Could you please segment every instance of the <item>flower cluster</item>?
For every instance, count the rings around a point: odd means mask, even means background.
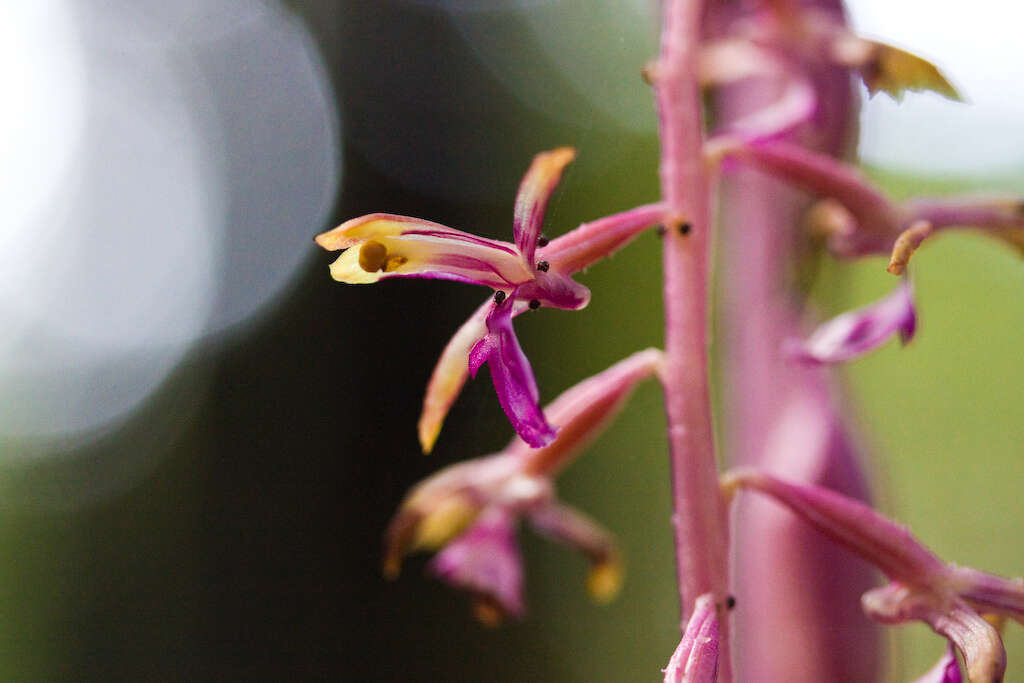
[[[576,151],[567,146],[535,155],[514,199],[512,242],[495,241],[422,219],[379,213],[355,218],[316,238],[318,245],[341,254],[329,269],[335,280],[360,285],[395,277],[436,278],[481,285],[492,290],[444,349],[427,387],[418,433],[423,452],[432,451],[444,420],[466,381],[486,363],[500,404],[518,435],[503,451],[445,468],[410,491],[386,532],[385,574],[396,576],[407,553],[437,550],[429,569],[444,581],[473,595],[477,617],[488,624],[524,614],[523,569],[516,538],[520,522],[583,553],[593,564],[587,587],[596,598],[609,599],[621,583],[621,560],[611,533],[557,498],[554,478],[611,420],[639,381],[657,375],[664,391],[673,474],[674,522],[683,628],[681,641],[664,672],[666,681],[729,682],[733,666],[762,680],[863,680],[875,673],[879,644],[858,634],[846,660],[828,652],[828,609],[810,584],[821,579],[822,568],[855,578],[838,591],[857,590],[871,573],[830,546],[756,542],[736,548],[738,585],[771,608],[737,618],[741,633],[752,624],[769,629],[781,600],[815,627],[798,647],[801,664],[782,646],[730,653],[729,624],[733,619],[728,546],[730,504],[739,490],[758,491],[792,511],[801,521],[888,576],[890,584],[863,592],[862,611],[882,624],[924,621],[950,642],[948,652],[921,681],[961,681],[955,650],[960,650],[972,683],[1001,681],[1006,656],[994,619],[1024,620],[1024,583],[942,562],[902,527],[874,511],[824,366],[849,361],[897,337],[908,343],[918,326],[908,266],[914,253],[937,233],[950,228],[976,229],[1024,251],[1024,204],[1015,198],[967,197],[892,200],[843,159],[855,110],[850,79],[900,100],[907,91],[930,90],[956,102],[961,96],[936,67],[909,52],[859,36],[847,28],[838,0],[765,0],[759,4],[665,0],[661,53],[642,72],[654,89],[662,144],[662,200],[594,220],[550,241],[541,236],[545,207]],[[542,409],[537,382],[513,329],[514,317],[541,306],[573,311],[587,306],[592,293],[572,277],[657,224],[665,245],[666,350],[642,350],[575,386]],[[803,249],[822,247],[838,258],[889,255],[887,271],[902,278],[889,296],[809,330],[806,302],[785,289],[793,242]],[[713,439],[707,353],[712,197],[720,185],[732,199],[722,223],[735,223],[720,243],[726,268],[734,267],[723,315],[736,340],[727,346],[728,418],[734,418],[735,442],[751,452],[732,459],[754,465],[730,470],[719,480]],[[783,596],[772,603],[766,582],[750,573],[774,567],[808,580],[786,582]],[[774,528],[760,527],[762,539],[782,528],[795,539],[789,518]],[[744,508],[731,526],[755,528]],[[705,102],[715,115],[712,130],[704,130]]]

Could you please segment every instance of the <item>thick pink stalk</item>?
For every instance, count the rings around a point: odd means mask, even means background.
[[[702,3],[697,0],[666,0],[660,57],[653,73],[662,149],[660,173],[663,197],[670,212],[664,243],[665,352],[666,362],[663,381],[672,469],[676,558],[683,625],[700,594],[711,593],[719,603],[727,593],[727,557],[728,549],[726,507],[715,483],[717,477],[709,397],[707,307],[710,241],[710,181],[702,160],[703,124],[698,72]],[[731,681],[727,623],[721,624],[719,681]]]
[[[863,500],[869,495],[854,447],[840,419],[827,370],[789,362],[780,350],[787,339],[801,334],[802,305],[790,289],[800,221],[809,204],[809,198],[762,171],[740,165],[723,178],[720,221],[723,271],[727,273],[720,303],[728,459],[734,463],[754,464],[792,479],[822,485]],[[734,521],[734,590],[739,607],[733,614],[736,674],[739,680],[784,680],[797,683],[837,680],[875,682],[881,669],[882,645],[877,626],[861,613],[858,597],[873,585],[874,573],[870,566],[826,540],[789,513],[762,499],[739,500]],[[851,124],[856,121],[856,99],[847,72],[827,64],[801,61],[792,63],[811,83],[818,100],[817,114],[802,127],[773,139],[838,156],[851,144]],[[726,130],[777,101],[792,75],[784,73],[737,82],[715,92],[715,115]],[[728,35],[743,18],[734,6],[716,5],[705,26],[713,39]],[[815,0],[809,4],[842,20],[840,2]]]

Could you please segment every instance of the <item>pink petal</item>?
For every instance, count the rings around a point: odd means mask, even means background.
[[[664,204],[657,203],[642,206],[580,225],[575,229],[553,240],[545,247],[538,249],[537,259],[550,261],[551,269],[568,275],[584,269],[599,260],[607,257],[624,246],[646,229],[665,220],[666,208]]]
[[[828,364],[845,362],[876,349],[898,334],[904,344],[911,340],[916,328],[916,316],[910,283],[905,280],[891,295],[869,306],[843,314],[819,326],[805,342],[794,341],[785,350],[795,358],[811,364]]]
[[[822,487],[789,483],[757,470],[742,467],[726,475],[723,480],[726,487],[755,489],[784,505],[824,534],[876,566],[892,579],[927,585],[934,577],[947,577],[948,568],[904,527],[881,515],[867,505]]]
[[[514,521],[508,513],[499,509],[494,509],[481,515],[477,522],[464,533],[446,546],[431,562],[429,567],[432,572],[447,583],[491,601],[504,612],[515,617],[521,617],[524,611],[522,561],[517,541]]]
[[[528,264],[533,264],[534,253],[541,230],[546,207],[550,197],[561,178],[564,168],[575,159],[576,151],[568,146],[537,154],[521,183],[516,198],[514,212],[514,243]]]
[[[901,228],[900,216],[896,206],[856,168],[823,154],[806,149],[790,142],[771,140],[754,144],[734,145],[723,151],[729,156],[738,158],[777,178],[794,184],[824,199],[833,199],[840,203],[855,219],[856,229],[852,235],[837,235],[832,246],[846,256],[888,251]]]

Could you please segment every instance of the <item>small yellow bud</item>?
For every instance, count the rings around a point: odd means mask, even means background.
[[[624,578],[624,572],[622,564],[618,558],[614,555],[593,565],[586,579],[586,586],[589,593],[594,600],[602,604],[609,602],[617,596],[622,586]]]
[[[922,220],[916,222],[898,236],[892,249],[890,261],[887,268],[888,272],[894,275],[902,275],[905,271],[911,257],[925,239],[933,233],[933,227],[930,222]]]

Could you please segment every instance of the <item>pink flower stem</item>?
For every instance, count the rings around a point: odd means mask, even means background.
[[[698,76],[698,57],[702,8],[700,0],[665,0],[660,54],[653,76],[662,152],[660,173],[663,197],[668,209],[663,260],[666,338],[665,347],[666,361],[663,382],[672,470],[676,562],[683,625],[701,594],[711,593],[719,605],[726,598],[728,570],[727,510],[718,488],[710,404],[708,368],[708,287],[710,239],[710,181],[702,156],[703,131],[702,104]],[[722,623],[719,681],[731,681],[727,624]]]

